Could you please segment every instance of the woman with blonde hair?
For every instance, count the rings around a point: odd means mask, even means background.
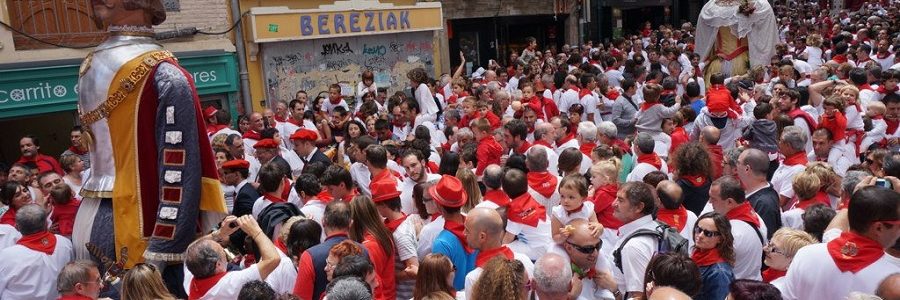
[[[453,287],[453,281],[456,271],[455,267],[447,256],[437,253],[433,253],[425,256],[420,264],[412,299],[417,300],[427,299],[436,293],[445,293],[449,295],[455,295],[456,291]]]
[[[128,270],[123,276],[121,291],[121,300],[137,300],[150,299],[173,300],[176,298],[169,293],[163,281],[160,273],[154,265],[141,263],[135,265],[132,269]]]
[[[466,213],[480,203],[482,199],[481,191],[479,188],[476,175],[468,168],[461,168],[457,170],[456,176],[461,182],[468,198],[468,200],[461,208],[462,213]]]
[[[769,268],[761,273],[764,281],[772,284],[780,290],[784,289],[784,277],[794,256],[801,248],[818,242],[814,237],[805,231],[784,227],[777,230],[773,235],[769,243],[764,248],[764,263]]]
[[[529,292],[528,283],[528,277],[524,265],[519,261],[514,259],[510,260],[501,256],[497,256],[489,261],[483,268],[484,271],[472,288],[472,300],[502,299],[505,300],[526,300]]]

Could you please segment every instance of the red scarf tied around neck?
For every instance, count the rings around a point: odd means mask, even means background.
[[[662,163],[661,159],[654,153],[650,153],[648,154],[642,154],[638,155],[637,159],[638,163],[646,163],[651,165],[657,169],[657,170],[661,170]]]
[[[200,279],[195,277],[191,280],[188,293],[189,295],[189,300],[195,300],[205,296],[207,292],[219,282],[228,272],[222,272],[206,278]]]
[[[773,281],[786,275],[786,271],[777,270],[773,268],[769,267],[769,268],[762,272],[763,281],[767,283],[771,283]]]
[[[34,251],[42,252],[48,255],[53,255],[57,241],[56,236],[48,231],[44,231],[32,234],[25,235],[16,243]]]
[[[385,224],[386,226],[392,233],[395,232],[398,227],[406,220],[408,216],[405,214],[403,214],[402,217],[395,220],[385,220]]]
[[[700,267],[712,265],[720,262],[724,262],[724,259],[720,255],[716,247],[711,249],[695,249],[691,256],[692,260]]]
[[[752,224],[757,228],[759,228],[760,224],[759,218],[753,213],[753,209],[750,205],[746,200],[745,202],[732,209],[725,215],[728,220],[737,220],[744,221],[748,222]]]
[[[785,157],[783,163],[788,166],[801,165],[806,166],[804,165],[808,164],[808,159],[807,155],[805,151],[801,151],[792,155]]]
[[[505,257],[505,258],[510,260],[514,259],[514,254],[508,247],[504,246],[500,246],[500,247],[488,250],[480,251],[476,258],[476,267],[481,267],[485,265],[489,261],[493,258],[499,256]]]
[[[556,188],[558,179],[555,175],[549,174],[551,173],[544,171],[546,172],[530,172],[526,175],[529,187],[537,192],[541,195],[548,198],[552,196],[556,192]]]
[[[885,255],[884,249],[880,243],[869,238],[849,231],[844,231],[838,238],[827,243],[827,248],[828,252],[841,272],[845,272],[849,271],[855,273],[870,265]]]
[[[686,225],[687,217],[688,216],[686,208],[683,206],[681,206],[677,209],[660,209],[657,214],[657,220],[661,221],[675,228],[680,232],[683,230]]]
[[[474,249],[470,247],[467,243],[466,237],[464,233],[464,228],[465,218],[466,217],[462,216],[462,223],[458,223],[445,218],[444,229],[448,231],[455,236],[456,236],[459,241],[462,245],[465,251],[470,254],[474,252]]]
[[[536,228],[540,221],[546,220],[546,209],[540,204],[532,198],[530,194],[526,192],[512,200],[508,207],[507,212],[509,221],[528,225]]]

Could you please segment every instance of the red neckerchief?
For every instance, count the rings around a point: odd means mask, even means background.
[[[898,127],[900,127],[900,119],[884,119],[885,124],[886,122],[887,128],[887,133],[892,134],[897,131]]]
[[[686,208],[684,206],[680,206],[676,209],[666,209],[662,208],[658,211],[657,216],[657,220],[665,223],[671,226],[676,228],[680,233],[686,225],[687,217],[688,216]]]
[[[292,186],[290,182],[287,178],[284,178],[283,181],[283,189],[281,197],[283,199],[288,199],[290,195],[291,187]]]
[[[877,52],[876,55],[877,59],[881,60],[885,59],[889,57],[891,53],[889,52],[884,53],[880,52]]]
[[[666,96],[673,95],[677,92],[674,90],[666,89],[661,92],[660,96]]]
[[[395,220],[385,220],[385,226],[389,229],[391,233],[395,232],[398,227],[406,220],[408,216],[406,214],[402,214],[402,217],[399,218]]]
[[[648,154],[638,154],[637,159],[638,163],[645,163],[649,164],[658,170],[661,170],[661,164],[662,162],[658,155],[652,152]]]
[[[509,204],[511,200],[507,194],[503,191],[499,189],[494,189],[488,190],[484,193],[483,199],[494,203],[501,207],[505,207]]]
[[[36,233],[22,236],[22,238],[18,240],[17,244],[21,245],[27,248],[35,251],[42,252],[48,255],[52,255],[54,252],[57,240],[55,235],[46,230]]]
[[[525,155],[524,154],[528,151],[527,150],[531,148],[532,144],[527,141],[523,141],[521,145],[516,149],[516,153]]]
[[[631,150],[629,146],[624,142],[624,140],[617,139],[613,139],[610,144],[613,146],[618,147],[624,153],[631,154]]]
[[[831,203],[830,204],[830,199],[827,193],[821,190],[816,193],[816,194],[813,198],[814,203],[820,203],[830,207]]]
[[[278,122],[282,122],[282,123],[287,121],[288,120],[284,117],[280,116],[275,116],[274,119]]]
[[[546,209],[540,204],[532,198],[530,194],[526,192],[511,201],[508,207],[508,220],[514,222],[536,227],[539,222],[546,219]]]
[[[807,154],[805,151],[801,151],[789,156],[785,157],[783,161],[784,164],[788,166],[803,165],[809,164],[808,163],[808,159]]]
[[[580,212],[584,207],[584,202],[582,202],[581,205],[573,210],[565,210],[567,216],[569,216],[576,213]]]
[[[445,218],[444,229],[448,231],[456,237],[462,245],[466,253],[470,254],[474,252],[474,250],[467,243],[466,237],[464,233],[464,229],[465,216],[461,216],[463,223],[458,223],[454,221]]]
[[[302,122],[294,119],[295,118],[289,118],[285,121],[289,123],[290,123],[299,127],[303,127],[302,124]]]
[[[615,88],[611,88],[609,89],[608,89],[605,95],[607,99],[615,101],[615,100],[619,98],[621,94]]]
[[[773,281],[786,275],[786,269],[785,271],[777,270],[773,268],[769,267],[769,268],[762,272],[761,274],[763,278],[763,281],[767,283],[771,283]]]
[[[842,272],[850,271],[854,274],[878,260],[885,254],[884,249],[880,243],[869,238],[853,232],[843,231],[839,237],[827,243],[828,252],[833,259],[838,269]]]
[[[693,186],[696,187],[700,187],[704,185],[705,185],[708,180],[706,176],[698,175],[681,175],[681,179],[683,179],[688,182]]]
[[[553,175],[546,171],[542,172],[528,172],[526,175],[529,187],[537,192],[541,195],[547,198],[551,197],[555,193],[558,179],[555,175]]]
[[[334,198],[327,190],[323,189],[322,189],[320,193],[316,195],[314,199],[321,201],[321,202],[326,204],[333,200]]]
[[[591,143],[587,142],[581,145],[580,144],[579,150],[585,155],[589,157],[590,157],[593,150],[596,147],[596,143]]]
[[[840,54],[841,55],[836,55],[831,59],[834,61],[840,64],[846,63],[848,61],[846,55]]]
[[[691,254],[691,258],[696,264],[696,265],[701,267],[706,266],[712,265],[717,263],[724,262],[724,260],[720,255],[716,248],[708,249],[703,249],[695,248],[695,251]]]
[[[256,130],[249,130],[243,134],[242,138],[256,140],[261,140],[262,138],[260,133],[255,131]]]
[[[71,146],[67,149],[71,152],[77,155],[83,155],[88,153],[88,151],[83,151],[73,146]]]
[[[290,252],[289,254],[288,249],[285,243],[280,236],[276,238],[273,243],[276,248],[280,250],[286,255],[290,255]]]
[[[885,85],[881,85],[876,91],[881,94],[886,95],[890,93],[894,93],[898,91],[899,88],[900,90],[900,86],[896,86],[891,90],[888,91],[884,86]]]
[[[753,213],[753,209],[748,202],[746,201],[732,209],[725,215],[728,220],[738,220],[745,221],[751,223],[756,227],[759,228],[760,224],[759,218]]]
[[[476,258],[476,267],[482,267],[489,261],[493,258],[498,256],[502,256],[510,260],[514,259],[514,254],[508,247],[504,246],[500,246],[500,247],[488,250],[484,250],[480,251]]]
[[[655,105],[660,103],[654,102],[645,102],[641,104],[640,111],[645,111],[649,109]]]
[[[586,88],[579,90],[579,100],[583,99],[584,97],[588,95],[592,95],[592,91]]]
[[[15,228],[15,217],[17,210],[15,209],[10,206],[10,208],[1,216],[0,217],[0,224],[4,224],[12,226]]]
[[[597,216],[599,222],[606,228],[616,230],[623,225],[623,222],[616,218],[613,214],[612,204],[616,198],[616,195],[618,187],[614,184],[609,184],[600,187],[595,190],[593,200],[595,213]]]
[[[194,277],[191,281],[188,293],[189,293],[189,300],[195,300],[205,296],[207,292],[219,282],[228,272],[222,272],[206,278],[200,279]]]
[[[575,133],[574,132],[567,135],[561,139],[557,141],[558,146],[559,145],[562,145],[574,139],[575,135]]]
[[[859,85],[858,88],[860,90],[869,90],[874,91],[870,84],[866,83]]]
[[[60,295],[60,297],[56,300],[92,300],[93,298],[88,297],[78,294],[74,295]]]
[[[271,193],[267,193],[263,195],[264,200],[265,199],[268,200],[274,204],[275,203],[281,203],[286,202],[286,200],[277,196],[273,195],[269,194]]]
[[[348,194],[344,195],[345,196],[341,198],[341,200],[348,203],[350,202],[359,194],[357,189],[356,188],[352,188]]]

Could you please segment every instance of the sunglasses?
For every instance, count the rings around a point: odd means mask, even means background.
[[[602,241],[599,242],[595,245],[583,246],[567,241],[566,242],[578,251],[584,254],[591,254],[595,251],[597,251],[600,249],[602,245]]]
[[[704,229],[699,227],[695,227],[694,230],[694,235],[702,233],[704,236],[710,238],[720,236],[720,233],[716,231],[712,231]]]
[[[787,257],[786,253],[782,250],[779,249],[775,247],[773,243],[769,242],[764,249],[765,251],[782,255],[783,256]]]

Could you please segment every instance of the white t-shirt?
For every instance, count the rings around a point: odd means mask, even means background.
[[[371,192],[369,190],[369,186],[371,182],[371,174],[367,166],[360,162],[354,162],[350,167],[349,171],[352,179],[360,193],[366,195],[371,196]]]
[[[418,213],[412,194],[414,188],[417,183],[408,177],[405,177],[398,186],[398,188],[401,192],[400,196],[401,202],[401,209],[404,214],[410,215]],[[428,173],[424,176],[426,176],[426,182],[440,179],[441,175]]]
[[[419,233],[418,245],[417,247],[418,257],[420,261],[428,254],[432,253],[432,246],[433,242],[443,229],[445,221],[443,216],[438,216],[436,219],[425,224],[422,228]]]
[[[0,224],[0,251],[8,247],[15,245],[16,243],[22,236],[17,229],[9,225],[4,224]]]
[[[556,219],[560,224],[564,226],[569,223],[573,220],[577,219],[581,219],[589,221],[591,216],[594,214],[594,206],[592,202],[585,200],[581,209],[576,212],[569,214],[561,205],[557,205],[552,208],[552,217]]]
[[[316,199],[311,199],[304,204],[300,210],[306,217],[311,219],[320,224],[322,224],[323,217],[324,215],[324,211],[326,204],[321,201],[322,200]]]
[[[325,111],[329,113],[329,114],[333,113],[334,109],[339,106],[341,106],[345,108],[348,112],[350,111],[349,107],[347,103],[344,99],[342,99],[336,104],[332,104],[331,100],[327,97],[323,102],[322,106],[321,107],[322,111]]]
[[[13,245],[0,251],[0,277],[0,299],[42,299],[53,300],[58,298],[57,285],[57,278],[64,265],[74,258],[73,248],[69,239],[56,235],[56,246],[52,255],[29,249],[21,245]]]
[[[551,223],[546,219],[538,222],[537,226],[532,226],[512,221],[508,221],[506,228],[507,232],[516,236],[516,240],[506,246],[516,252],[524,254],[532,260],[536,260],[546,253],[547,249],[552,244]]]
[[[801,248],[797,252],[785,277],[785,282],[782,297],[787,300],[806,299],[844,299],[851,291],[857,291],[869,294],[873,294],[882,280],[898,270],[898,266],[891,262],[890,255],[886,254],[872,264],[855,273],[849,272],[841,272],[828,252],[826,243],[820,243]]]
[[[667,165],[665,161],[661,159],[661,168],[657,170],[654,166],[647,163],[640,163],[636,164],[634,168],[628,175],[626,178],[626,182],[643,182],[643,178],[648,174],[654,171],[658,170],[663,172],[668,173]]]
[[[735,279],[741,279],[762,280],[760,271],[762,262],[763,245],[767,244],[766,236],[767,232],[764,222],[760,222],[760,226],[758,232],[749,224],[743,221],[737,220],[730,220],[734,242],[735,263],[733,269]],[[759,237],[761,234],[763,241],[761,242]]]
[[[792,166],[789,166],[781,163],[774,173],[771,182],[773,187],[779,195],[789,198],[794,198],[794,193],[792,183],[793,177],[805,169],[805,165],[800,164]]]
[[[648,236],[639,236],[631,239],[622,247],[621,256],[622,270],[612,266],[614,276],[617,282],[620,291],[625,292],[642,292],[645,286],[644,279],[645,272],[650,260],[657,251],[658,247],[658,242],[655,238]],[[619,227],[619,239],[612,249],[618,249],[622,244],[626,237],[640,229],[644,229],[655,230],[657,224],[653,219],[651,215],[647,215]]]

